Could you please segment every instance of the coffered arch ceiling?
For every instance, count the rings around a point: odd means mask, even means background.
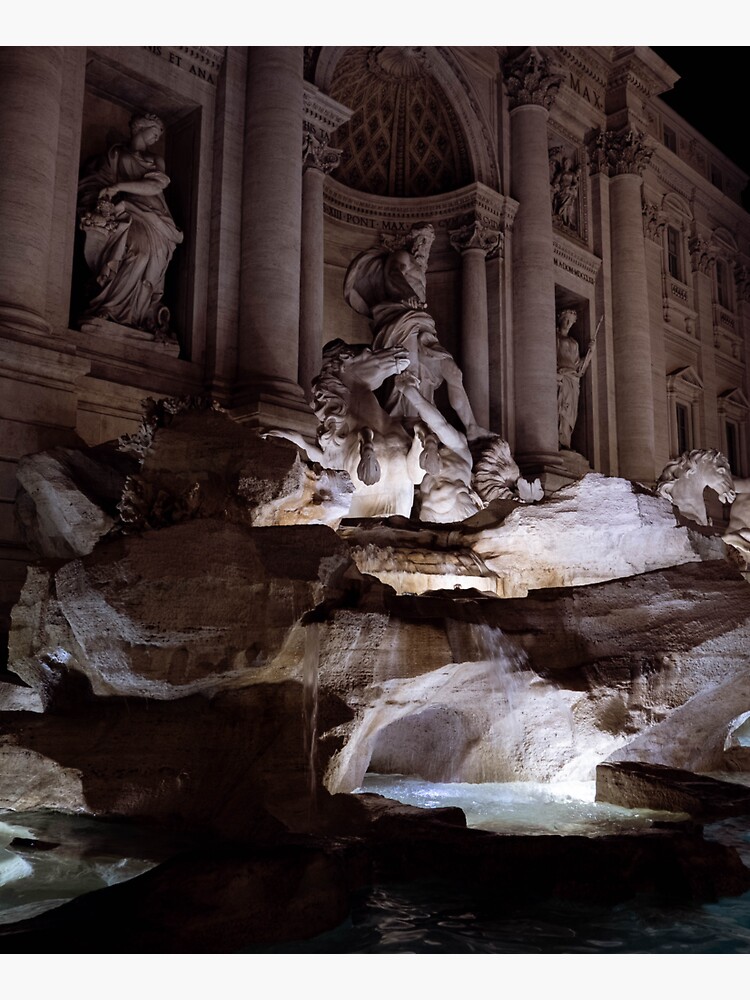
[[[494,178],[486,131],[464,83],[437,48],[409,47],[361,47],[322,50],[316,73],[316,84],[354,112],[350,121],[337,130],[332,143],[343,150],[342,160],[333,177],[359,192],[392,197],[423,197],[455,190],[476,180],[491,184]]]

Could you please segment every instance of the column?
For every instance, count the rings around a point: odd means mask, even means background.
[[[645,482],[654,481],[660,470],[655,469],[654,426],[654,399],[648,289],[642,211],[642,174],[653,152],[644,145],[642,133],[628,128],[618,131],[599,132],[592,140],[589,152],[593,171],[609,175],[610,237],[612,261],[612,287],[613,333],[619,472],[622,477]]]
[[[240,287],[240,326],[238,356],[239,399],[253,406],[268,401],[274,416],[283,418],[285,408],[305,409],[303,395],[297,383],[298,371],[302,178],[300,159],[303,107],[303,49],[299,47],[249,47],[248,52],[247,96],[245,126]]]
[[[351,117],[351,111],[305,82],[304,105],[302,216],[302,241],[300,303],[298,381],[307,398],[311,397],[311,381],[320,372],[324,321],[324,220],[323,201],[325,176],[338,165],[342,151],[329,146],[331,132]]]
[[[514,384],[516,425],[515,455],[524,472],[542,472],[555,463],[558,452],[555,313],[552,217],[551,213],[547,127],[548,113],[563,77],[552,73],[546,59],[533,47],[505,65],[504,72],[509,97],[511,128],[511,194],[519,204],[514,226],[513,303]]]
[[[0,52],[0,148],[3,152],[3,166],[0,175],[0,329],[34,334],[48,334],[51,329],[46,319],[47,274],[52,232],[58,135],[61,107],[63,52],[62,47],[4,47]]]
[[[461,358],[464,383],[474,414],[479,425],[486,428],[490,427],[490,367],[486,256],[500,247],[500,233],[486,228],[479,220],[450,233],[451,246],[462,255],[462,319]]]

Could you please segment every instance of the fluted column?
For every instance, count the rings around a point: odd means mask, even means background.
[[[654,398],[647,274],[642,213],[642,174],[653,152],[644,145],[642,134],[630,129],[618,131],[598,132],[590,145],[591,172],[602,172],[610,177],[609,186],[614,358],[619,468],[620,475],[626,478],[648,482],[656,478],[654,438]]]
[[[329,145],[331,132],[351,116],[351,111],[310,85],[306,83],[304,96],[303,175],[302,202],[302,238],[298,380],[306,396],[310,398],[312,380],[320,371],[324,320],[324,179],[339,163],[341,151]]]
[[[546,59],[533,47],[505,65],[504,71],[509,97],[511,125],[511,194],[519,204],[514,226],[513,303],[514,382],[516,422],[515,453],[524,471],[543,471],[558,453],[553,232],[550,200],[547,125],[548,113],[562,80],[561,76],[551,72]]]
[[[240,386],[251,398],[265,397],[282,405],[302,401],[298,380],[302,174],[300,159],[303,113],[303,49],[299,47],[251,47],[248,51],[248,67],[244,159],[240,319],[238,362]]]
[[[486,228],[478,219],[474,222],[450,233],[451,246],[462,256],[462,342],[461,358],[464,383],[477,422],[483,427],[488,428],[490,423],[490,379],[489,330],[486,265],[485,261],[488,254],[498,249],[500,242],[500,233]]]
[[[62,47],[4,47],[0,52],[0,145],[4,157],[0,177],[0,325],[4,330],[46,334],[51,329],[45,317],[48,267],[52,233],[56,164],[62,88],[63,51]]]

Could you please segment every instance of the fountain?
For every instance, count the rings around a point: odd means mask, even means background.
[[[750,790],[704,775],[741,767],[750,694],[746,667],[750,622],[746,583],[716,530],[672,509],[687,496],[674,469],[657,491],[594,472],[549,494],[522,477],[507,442],[478,425],[453,357],[439,344],[424,287],[431,227],[419,226],[395,245],[372,248],[353,261],[345,283],[347,302],[372,320],[372,344],[328,344],[312,401],[321,423],[314,441],[286,428],[250,429],[206,399],[150,401],[141,433],[81,453],[59,448],[21,461],[19,511],[28,543],[38,555],[13,616],[9,665],[25,686],[0,684],[0,808],[146,822],[155,829],[190,830],[215,853],[184,855],[130,881],[120,894],[139,913],[163,905],[166,922],[154,940],[232,949],[323,932],[344,919],[351,889],[377,877],[412,878],[455,869],[470,883],[495,880],[511,894],[548,889],[576,898],[605,893],[619,899],[639,891],[742,892],[750,879],[734,850],[707,842],[685,816],[701,819],[750,813]],[[176,884],[184,887],[188,908],[200,892],[218,894],[225,923],[178,927],[167,917]],[[120,919],[114,894],[79,899],[70,928]],[[30,862],[0,843],[0,877],[21,885]],[[736,495],[728,471],[715,455],[700,465],[726,500]],[[454,413],[440,411],[435,390],[444,383]],[[135,947],[147,940],[131,919],[127,939]]]

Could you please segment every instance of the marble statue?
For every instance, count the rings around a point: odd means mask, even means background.
[[[729,523],[726,531],[722,537],[724,542],[732,547],[742,555],[746,567],[750,569],[750,479],[733,477],[733,486],[736,495],[731,508]]]
[[[601,321],[597,328],[585,356],[581,358],[578,342],[570,334],[570,330],[577,320],[577,312],[573,308],[560,311],[557,318],[557,389],[558,411],[558,435],[560,448],[570,450],[572,435],[577,419],[581,380],[589,366]]]
[[[427,310],[426,291],[427,264],[435,235],[432,224],[424,223],[414,226],[401,245],[393,249],[381,246],[360,253],[351,263],[345,276],[344,297],[348,304],[359,313],[371,319],[373,352],[386,348],[401,347],[407,351],[410,361],[410,371],[419,379],[419,393],[431,404],[437,388],[445,382],[450,403],[461,422],[469,441],[487,436],[488,432],[478,425],[464,387],[461,372],[452,356],[439,342],[434,319]],[[386,408],[393,415],[415,417],[415,410],[403,394],[393,389],[386,403]]]
[[[513,458],[509,444],[498,436],[494,436],[488,443],[484,444],[482,451],[474,465],[472,483],[483,504],[488,504],[497,499],[517,500],[523,503],[532,503],[542,500],[544,495],[540,480],[536,478],[531,484],[521,476],[519,467]]]
[[[348,344],[339,338],[324,346],[322,371],[312,383],[312,407],[320,423],[314,445],[293,430],[267,430],[266,436],[284,437],[296,443],[310,459],[328,469],[346,471],[354,487],[349,517],[411,516],[413,509],[421,521],[443,523],[462,522],[490,502],[473,485],[475,455],[482,461],[482,488],[486,493],[492,482],[501,483],[514,499],[529,503],[543,498],[541,485],[523,480],[506,443],[502,442],[507,453],[498,451],[498,437],[478,426],[463,385],[461,373],[450,353],[439,344],[434,321],[426,309],[426,269],[435,231],[430,224],[419,224],[397,246],[382,246],[360,253],[348,268],[344,288],[345,299],[355,310],[372,318],[373,344]],[[449,400],[464,429],[454,426],[434,402],[435,390],[445,381]]]
[[[170,181],[162,158],[149,151],[165,130],[162,121],[153,114],[137,114],[130,121],[130,142],[115,144],[104,154],[85,164],[78,195],[79,224],[85,235],[84,257],[100,289],[89,303],[85,318],[98,318],[163,336],[169,334],[169,311],[162,301],[165,275],[176,246],[182,242],[184,236],[174,223],[163,194]]]
[[[728,460],[722,453],[714,449],[695,449],[683,454],[665,466],[656,484],[655,495],[667,498],[679,509],[680,513],[702,525],[710,524],[706,509],[703,494],[705,487],[713,488],[722,503],[731,503],[735,500],[736,492]]]
[[[575,165],[571,157],[565,156],[557,162],[553,171],[551,181],[552,205],[552,212],[563,224],[571,228],[575,228],[577,224],[578,193],[581,174],[582,170],[580,164]]]
[[[423,449],[424,434],[409,435],[399,418],[391,416],[380,404],[374,392],[389,376],[398,375],[409,366],[409,356],[403,347],[384,348],[376,352],[362,344],[349,345],[338,338],[325,346],[321,372],[312,385],[313,395],[312,406],[320,423],[315,444],[310,444],[294,431],[278,430],[268,432],[267,436],[287,437],[303,449],[311,460],[329,469],[342,469],[348,473],[355,487],[349,517],[367,517],[399,515],[409,517],[413,506],[415,485],[421,482],[426,473],[419,460]]]

